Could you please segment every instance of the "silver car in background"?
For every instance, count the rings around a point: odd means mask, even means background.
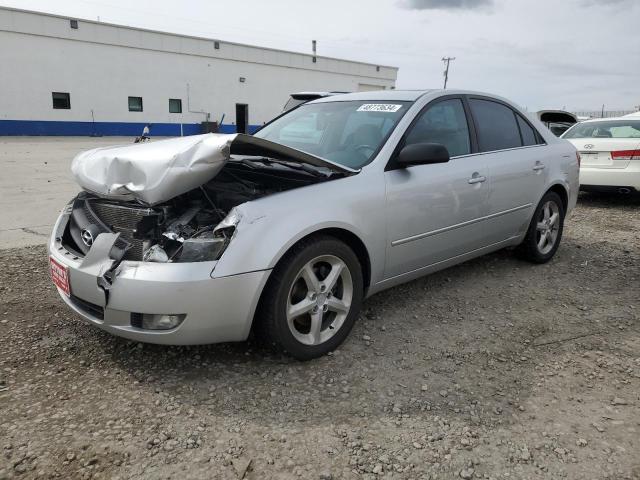
[[[208,135],[91,152],[74,160],[84,191],[63,210],[49,243],[52,277],[64,301],[89,322],[113,334],[139,341],[163,344],[199,344],[245,340],[253,329],[259,338],[299,359],[312,359],[333,350],[344,341],[357,318],[364,298],[391,287],[505,247],[515,247],[522,257],[538,264],[551,260],[560,244],[565,216],[572,210],[577,200],[579,158],[573,145],[557,137],[511,102],[495,96],[464,91],[371,91],[324,98],[302,105],[269,123],[254,135]],[[113,174],[115,161],[127,155],[125,175],[107,186],[100,175]],[[158,172],[159,157],[189,166]]]

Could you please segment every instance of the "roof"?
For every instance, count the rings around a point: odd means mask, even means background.
[[[379,91],[374,91],[351,93],[343,94],[336,96],[327,97],[312,101],[314,103],[318,103],[336,101],[360,101],[364,100],[371,101],[415,101],[425,94],[433,92],[435,90],[377,90]]]

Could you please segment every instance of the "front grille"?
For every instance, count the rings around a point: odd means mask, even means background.
[[[92,201],[87,203],[95,214],[107,225],[116,228],[126,236],[132,237],[138,225],[144,218],[156,214],[153,210],[149,208],[131,207],[96,201]]]
[[[77,297],[71,294],[70,299],[74,306],[83,312],[91,316],[100,320],[104,320],[104,309],[100,306],[84,300]]]
[[[122,238],[126,240],[131,246],[124,256],[125,260],[142,260],[143,252],[145,248],[145,241],[140,238],[135,238],[142,222],[149,217],[158,218],[158,213],[149,208],[133,207],[123,206],[101,201],[87,201],[85,204],[85,212],[88,218],[96,218],[113,232],[120,233]]]

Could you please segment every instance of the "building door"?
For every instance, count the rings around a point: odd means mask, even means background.
[[[247,133],[249,124],[248,119],[248,104],[236,104],[236,129],[237,133]]]

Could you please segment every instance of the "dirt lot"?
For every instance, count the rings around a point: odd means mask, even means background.
[[[346,344],[331,356],[301,364],[247,344],[170,348],[137,344],[115,338],[83,323],[63,306],[48,279],[45,250],[42,246],[0,251],[0,478],[153,478],[342,479],[361,478],[444,479],[451,478],[640,479],[640,198],[584,196],[568,223],[560,253],[549,265],[533,266],[519,261],[502,251],[374,296],[365,303],[365,310]]]

